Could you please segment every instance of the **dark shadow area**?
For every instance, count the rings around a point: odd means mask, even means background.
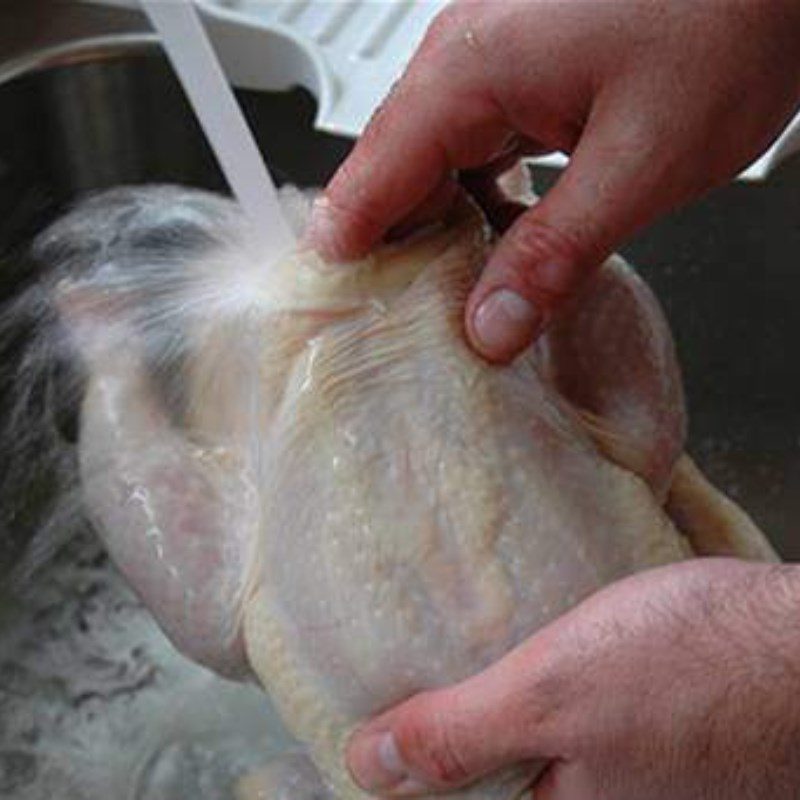
[[[762,183],[738,182],[717,190],[697,202],[658,221],[622,249],[654,289],[666,311],[676,337],[690,412],[690,450],[711,478],[741,504],[771,536],[786,558],[800,559],[800,375],[796,367],[800,340],[800,315],[797,298],[800,291],[800,158],[797,154]],[[536,186],[543,193],[557,177],[552,170],[536,170]]]

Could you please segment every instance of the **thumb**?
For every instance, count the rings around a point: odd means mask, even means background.
[[[555,756],[557,748],[549,719],[555,699],[547,688],[547,681],[539,682],[536,677],[541,659],[537,636],[483,672],[452,687],[422,693],[376,718],[355,733],[348,744],[347,761],[353,778],[366,791],[379,796],[410,796],[451,790],[510,765],[529,762],[532,782],[542,766],[530,762]]]
[[[643,131],[637,146],[637,134],[618,130],[619,121],[606,126],[599,123],[586,129],[567,169],[545,197],[516,220],[498,243],[466,306],[466,329],[474,349],[491,361],[508,361],[533,342],[555,316],[561,312],[603,260],[628,235],[674,203],[674,199],[681,196],[680,183],[674,172],[666,182],[663,157],[649,142],[649,132]]]

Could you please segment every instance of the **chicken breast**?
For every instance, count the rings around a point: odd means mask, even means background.
[[[305,744],[329,791],[343,800],[365,797],[347,774],[342,751],[355,725],[418,691],[448,684],[475,673],[600,587],[634,572],[703,552],[773,558],[770,547],[745,515],[712,489],[683,454],[686,421],[680,377],[670,332],[655,299],[635,273],[617,257],[610,259],[568,315],[511,366],[489,366],[468,349],[461,326],[464,302],[492,243],[479,212],[464,204],[441,226],[351,265],[328,265],[306,250],[270,262],[232,203],[197,192],[159,188],[118,191],[89,202],[43,236],[39,257],[58,263],[57,302],[88,373],[80,426],[80,462],[85,505],[111,552],[178,648],[228,676],[257,676],[297,738]],[[461,798],[507,800],[531,782],[532,768],[519,768],[459,791]],[[301,229],[308,199],[288,192],[287,206]]]

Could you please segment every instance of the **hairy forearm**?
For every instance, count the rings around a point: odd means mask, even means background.
[[[800,567],[793,565],[758,565],[743,573],[736,584],[710,584],[709,591],[699,598],[700,638],[706,625],[708,640],[696,639],[685,643],[686,648],[706,660],[703,670],[715,701],[695,709],[706,718],[695,729],[701,733],[688,755],[690,768],[706,778],[705,798],[751,800],[794,798],[800,785],[800,752],[797,747],[800,730]],[[676,729],[676,739],[684,733]]]
[[[551,765],[536,788],[537,797],[555,800],[594,800],[599,796],[621,800],[796,800],[800,779],[800,635],[800,567],[751,563],[733,559],[697,559],[629,578],[598,593],[482,673],[453,688],[419,696],[380,717],[350,745],[350,764],[357,776],[385,775],[385,765],[375,773],[374,730],[385,738],[388,730],[407,774],[440,789],[464,784],[507,763],[545,761]]]

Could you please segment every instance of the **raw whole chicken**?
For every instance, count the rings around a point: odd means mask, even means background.
[[[37,256],[54,267],[51,291],[87,374],[80,420],[80,468],[85,506],[111,553],[178,649],[225,675],[260,680],[320,773],[296,782],[294,798],[324,788],[342,800],[363,797],[344,767],[343,746],[356,724],[416,692],[460,680],[484,667],[598,588],[630,573],[699,554],[723,553],[772,559],[770,547],[744,513],[710,487],[683,453],[686,419],[679,373],[669,329],[652,294],[621,258],[611,258],[571,311],[539,344],[507,367],[488,366],[468,348],[462,332],[462,306],[492,243],[479,212],[464,204],[443,224],[352,265],[328,265],[303,250],[271,262],[233,203],[201,192],[158,187],[118,190],[91,199],[40,237]],[[457,792],[466,799],[509,800],[532,780],[532,770],[518,768]],[[287,189],[286,210],[301,231],[309,197]]]

